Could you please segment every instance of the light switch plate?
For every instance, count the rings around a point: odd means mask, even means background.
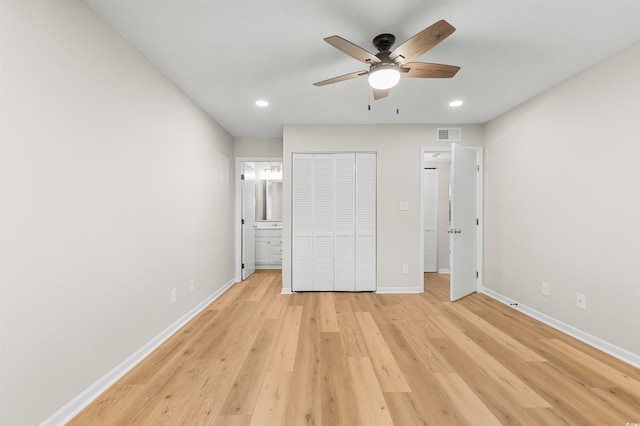
[[[586,295],[581,293],[576,293],[576,307],[580,309],[586,310]]]

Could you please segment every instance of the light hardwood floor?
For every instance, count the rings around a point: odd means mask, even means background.
[[[425,293],[420,295],[378,295],[370,293],[299,293],[281,296],[281,271],[257,271],[253,276],[230,289],[75,418],[69,425],[275,425],[558,425],[621,425],[640,421],[640,371],[478,293],[455,303],[448,302],[448,276],[425,273]]]

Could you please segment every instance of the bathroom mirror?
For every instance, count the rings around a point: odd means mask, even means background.
[[[256,208],[255,221],[282,221],[282,181],[280,180],[261,179],[256,181]]]

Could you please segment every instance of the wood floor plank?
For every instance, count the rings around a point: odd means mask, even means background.
[[[445,334],[462,350],[470,354],[480,368],[486,372],[488,376],[495,378],[496,382],[517,399],[519,405],[523,407],[550,407],[549,403],[537,394],[523,382],[512,372],[505,367],[463,333],[455,328],[442,317],[430,317],[430,320],[434,322],[440,329]]]
[[[220,311],[206,310],[199,315],[153,352],[146,358],[144,364],[126,374],[120,382],[124,384],[147,384],[158,372],[161,369],[172,362],[175,357],[183,355],[191,349],[184,349],[192,346],[192,341],[199,338],[204,335]]]
[[[428,417],[423,412],[422,406],[416,397],[415,393],[393,392],[389,393],[384,393],[385,400],[389,409],[394,425],[418,425],[425,426],[438,423],[431,423]]]
[[[190,359],[183,370],[178,374],[174,375],[162,388],[158,399],[158,403],[150,410],[143,415],[146,424],[202,424],[211,423],[215,417],[232,383],[234,373],[238,368],[228,361],[201,359]]]
[[[212,426],[250,426],[251,416],[245,415],[225,415],[223,416],[218,416]]]
[[[109,391],[102,395],[88,407],[71,420],[67,425],[72,426],[78,425],[87,426],[98,426],[116,424],[116,414],[124,411],[128,408],[128,403],[134,395],[141,394],[145,385],[131,385],[124,384],[112,387]]]
[[[359,425],[357,403],[355,397],[356,392],[353,387],[353,383],[339,333],[335,332],[320,332],[322,362],[320,366],[321,376],[321,392],[322,424],[335,425]],[[363,392],[360,388],[357,392]]]
[[[338,298],[335,303],[337,319],[344,349],[347,357],[358,357],[367,356],[367,350],[355,317],[348,299],[342,298]]]
[[[434,375],[445,391],[450,395],[453,402],[457,409],[467,421],[470,424],[477,425],[490,426],[501,425],[501,423],[495,416],[458,374],[452,373],[448,374],[443,373]]]
[[[355,315],[368,351],[369,356],[372,361],[377,376],[382,388],[383,392],[410,392],[411,390],[387,345],[370,313],[368,312],[356,312]]]
[[[251,419],[250,426],[276,425],[281,425],[285,424],[290,391],[291,373],[287,372],[267,372],[264,379]]]
[[[264,319],[282,319],[292,299],[292,295],[283,295],[280,297],[275,297],[269,306]]]
[[[446,305],[448,310],[453,312],[466,320],[475,328],[479,328],[486,334],[500,343],[503,347],[514,355],[519,357],[526,361],[533,362],[544,362],[547,360],[536,353],[515,339],[503,332],[498,328],[486,321],[476,314],[454,303]]]
[[[289,407],[286,424],[294,426],[303,425],[322,425],[321,367],[325,362],[322,356],[318,318],[319,314],[319,306],[312,293],[301,293],[296,295],[295,303],[302,303],[303,311],[296,356],[299,361],[295,363],[293,376],[295,379],[291,385]]]
[[[637,377],[632,377],[600,361],[589,356],[567,344],[557,339],[550,339],[543,342],[552,347],[566,357],[570,358],[574,362],[589,370],[592,374],[604,377],[612,382],[617,386],[625,390],[636,397],[640,402],[640,382]]]
[[[445,355],[457,374],[464,379],[466,383],[499,420],[502,424],[511,425],[521,425],[525,426],[538,424],[537,419],[531,418],[531,413],[523,408],[517,396],[506,386],[501,385],[498,378],[494,377],[476,363],[472,355],[465,352],[455,343],[451,339],[446,338],[442,339],[434,339],[433,341],[438,350]],[[454,403],[449,403],[446,408],[453,410]],[[460,424],[464,424],[463,420]]]
[[[476,293],[454,303],[449,301],[448,275],[425,274],[425,294],[379,295],[372,293],[297,293],[282,296],[281,271],[259,270],[248,279],[233,286],[67,424],[72,425],[216,425],[220,426],[275,425],[452,425],[499,424],[510,425],[622,425],[640,421],[640,371],[484,295]]]
[[[215,360],[207,360],[208,367],[203,376],[204,380],[195,394],[188,399],[182,401],[183,407],[184,408],[178,420],[177,424],[185,424],[200,425],[211,424],[213,420],[220,411],[221,407],[233,384],[241,365],[240,361],[227,359],[222,360],[217,359]]]
[[[275,341],[275,337],[278,325],[277,320],[265,320],[252,345],[240,369],[232,387],[221,409],[221,414],[227,415],[244,414],[248,415],[252,414],[261,384],[264,377],[271,350]]]
[[[351,381],[352,381],[352,391],[356,401],[356,408],[358,415],[358,423],[364,426],[368,425],[393,426],[393,421],[379,383],[376,379],[375,373],[369,357],[358,357],[356,358],[348,358],[348,363]]]
[[[395,359],[405,376],[412,391],[406,394],[409,398],[393,398],[393,393],[385,393],[385,400],[403,404],[409,404],[411,412],[410,417],[420,419],[420,423],[414,424],[443,425],[450,425],[464,424],[464,419],[455,409],[450,397],[438,383],[434,374],[420,362],[419,358],[401,332],[395,325],[389,324],[380,327],[380,329]],[[406,417],[404,413],[397,413],[390,404],[391,415],[395,419]],[[405,405],[404,409],[409,408]]]
[[[267,370],[272,372],[279,371],[293,371],[296,357],[299,333],[302,316],[303,306],[290,306],[287,310],[285,315],[275,344],[272,353],[269,365]]]
[[[337,318],[333,296],[333,294],[329,292],[321,292],[318,296],[320,303],[320,332],[338,332],[340,331]]]

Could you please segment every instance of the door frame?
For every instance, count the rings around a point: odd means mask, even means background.
[[[479,168],[478,172],[476,205],[478,222],[476,239],[476,264],[478,273],[477,286],[476,291],[481,291],[483,287],[483,190],[484,164],[483,147],[479,146],[464,146],[478,152],[478,164]],[[452,149],[451,146],[424,146],[420,148],[420,159],[419,164],[420,168],[419,179],[420,215],[419,225],[420,261],[420,270],[424,271],[424,202],[422,194],[423,189],[422,176],[422,172],[425,162],[425,153],[434,152],[447,153],[451,153]],[[419,288],[424,292],[424,272],[422,272],[420,278]]]
[[[242,272],[241,268],[242,258],[242,226],[241,222],[242,210],[242,194],[241,189],[242,183],[241,179],[242,169],[242,163],[247,162],[283,162],[283,157],[235,157],[235,201],[234,216],[235,242],[234,253],[235,251],[234,260],[235,282],[239,282],[242,281]],[[220,226],[224,226],[223,224],[219,224]]]

